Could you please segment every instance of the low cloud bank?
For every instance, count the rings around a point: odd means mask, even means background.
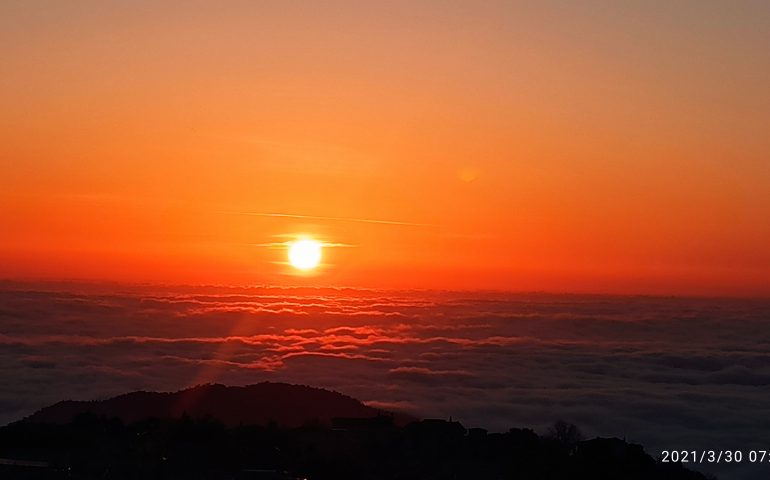
[[[135,390],[174,390],[201,383],[246,384],[269,380],[306,384],[338,390],[376,406],[392,406],[416,415],[457,418],[468,425],[504,430],[511,426],[530,426],[540,431],[559,417],[577,424],[590,435],[618,435],[643,444],[653,453],[661,449],[732,448],[768,448],[770,433],[770,302],[764,301],[528,294],[524,295],[391,292],[326,289],[239,288],[235,289],[122,289],[121,293],[54,291],[6,286],[0,295],[0,423],[11,422],[62,399],[95,399]]]

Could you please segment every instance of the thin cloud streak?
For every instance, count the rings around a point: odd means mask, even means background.
[[[422,227],[436,227],[439,225],[427,223],[404,222],[400,221],[346,217],[319,216],[309,215],[302,215],[282,213],[256,212],[220,212],[226,214],[263,217],[280,218],[285,218],[306,219],[328,221],[353,222],[360,223],[390,225]]]
[[[287,248],[294,242],[290,241],[280,242],[256,243],[251,243],[247,245],[258,247],[279,248]],[[356,247],[359,245],[336,242],[320,242],[322,247]]]

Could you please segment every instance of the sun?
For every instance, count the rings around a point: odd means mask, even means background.
[[[300,270],[309,270],[318,266],[322,256],[322,244],[317,241],[309,239],[302,239],[290,243],[288,251],[288,255],[289,263],[294,267]]]

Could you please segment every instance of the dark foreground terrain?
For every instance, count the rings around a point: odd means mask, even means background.
[[[548,435],[539,436],[531,430],[514,428],[504,433],[488,433],[481,429],[467,429],[457,422],[438,420],[413,421],[401,426],[401,419],[383,412],[372,412],[352,398],[319,389],[278,384],[263,384],[244,388],[206,386],[171,394],[131,394],[102,402],[62,402],[14,424],[0,428],[0,478],[7,479],[314,479],[630,479],[706,479],[703,475],[684,469],[679,465],[658,463],[639,446],[617,439],[599,438],[583,441],[576,427],[559,421]],[[238,422],[239,414],[265,419],[244,406],[252,402],[283,421],[269,419],[261,424]],[[176,407],[180,398],[186,401],[195,398],[204,399],[180,413]],[[313,406],[310,419],[304,411],[303,394]],[[136,410],[155,417],[135,420]],[[264,394],[269,391],[276,396],[272,400]],[[352,413],[333,417],[325,409],[336,414]],[[280,396],[291,393],[292,401]],[[229,421],[220,421],[217,412]],[[303,417],[304,425],[295,425]],[[218,406],[211,400],[220,399]]]

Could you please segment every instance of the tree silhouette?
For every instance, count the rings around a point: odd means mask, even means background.
[[[548,437],[550,437],[569,449],[573,448],[581,441],[585,439],[580,429],[575,425],[567,422],[563,420],[559,419],[550,428],[548,432]]]

